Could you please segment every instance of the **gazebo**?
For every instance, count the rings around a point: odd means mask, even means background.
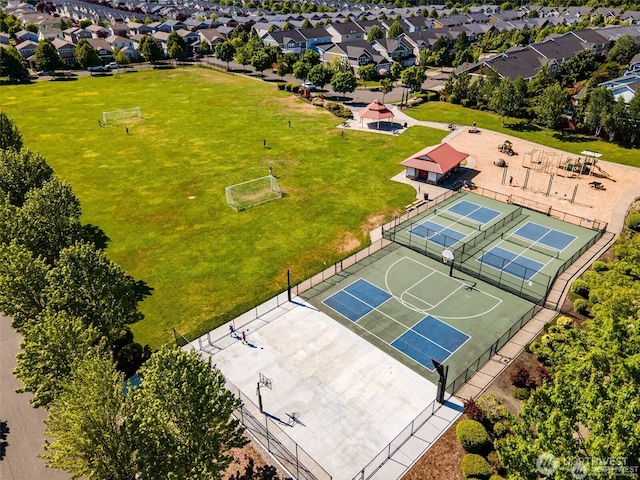
[[[424,181],[430,184],[437,184],[442,180],[459,168],[461,162],[468,157],[467,153],[458,151],[446,143],[428,147],[420,151],[401,162],[400,165],[406,166],[406,176],[414,180]]]
[[[374,119],[377,123],[377,128],[379,128],[380,120],[386,120],[384,119],[394,118],[393,112],[386,107],[383,103],[377,99],[365,107],[359,114],[362,126],[363,119]]]

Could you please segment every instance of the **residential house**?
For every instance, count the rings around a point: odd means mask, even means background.
[[[106,28],[99,25],[92,24],[92,25],[87,26],[85,30],[86,30],[91,33],[92,37],[95,38],[101,38],[103,39],[108,37],[109,36],[109,32]]]
[[[106,38],[105,41],[109,44],[112,51],[116,48],[123,50],[127,48],[134,49],[134,41],[128,38],[123,37],[121,36],[113,35]]]
[[[403,28],[405,32],[417,32],[434,28],[434,21],[433,19],[421,16],[417,16],[413,17],[403,18],[402,21]]]
[[[10,44],[10,36],[8,33],[0,32],[0,47],[8,47]]]
[[[612,91],[615,101],[617,101],[621,98],[628,104],[634,97],[640,88],[640,73],[634,73],[628,73],[615,79],[605,82],[599,84],[600,87],[604,87],[609,89]]]
[[[73,67],[76,65],[75,52],[75,45],[63,39],[59,38],[54,38],[51,42],[56,49],[60,57],[65,65],[69,67]]]
[[[30,31],[28,30],[24,30],[24,29],[15,33],[16,41],[16,43],[20,43],[24,41],[30,41],[38,43],[37,42],[39,41],[38,34]]]
[[[167,20],[159,25],[157,28],[158,31],[163,32],[170,33],[182,29],[186,29],[186,25],[182,22],[177,20]]]
[[[210,28],[208,29],[201,29],[197,31],[201,41],[205,41],[208,45],[211,52],[215,51],[215,46],[219,43],[226,41],[227,37],[214,28]]]
[[[70,43],[77,44],[79,40],[89,38],[93,37],[92,36],[91,32],[81,28],[77,27],[71,27],[63,31],[64,39]]]
[[[455,15],[436,19],[433,20],[434,28],[449,28],[455,26],[463,25],[469,23],[469,18],[465,15]]]
[[[298,55],[302,54],[306,48],[307,44],[307,39],[301,34],[299,30],[288,30],[284,31],[279,31],[269,32],[262,37],[261,38],[265,45],[272,45],[277,46],[281,49],[283,53],[292,53]]]
[[[152,28],[147,25],[136,22],[127,22],[128,31],[127,36],[131,35],[140,34],[144,35],[145,34],[149,35],[153,32]]]
[[[420,53],[424,50],[430,51],[437,41],[440,35],[437,30],[431,30],[427,30],[416,32],[406,32],[398,37],[406,41],[413,50],[413,54],[416,59],[420,59]]]
[[[336,44],[357,40],[363,40],[365,37],[365,31],[358,24],[351,22],[347,23],[331,23],[325,27],[326,31],[331,35],[331,41]]]
[[[35,54],[35,50],[38,44],[39,43],[28,40],[14,46],[24,59],[27,60]]]
[[[47,40],[51,41],[55,39],[64,39],[64,32],[59,28],[56,27],[52,28],[40,28],[38,32],[38,41]]]
[[[638,53],[631,59],[629,67],[625,73],[627,74],[630,73],[640,73],[640,53]]]
[[[376,50],[365,40],[354,40],[352,41],[318,47],[321,57],[321,61],[326,65],[332,64],[336,58],[347,63],[355,73],[359,67],[371,63],[375,63],[379,69],[383,68],[388,69],[390,65],[389,61]]]
[[[177,34],[181,36],[185,42],[187,52],[188,56],[194,52],[199,52],[200,48],[200,36],[196,32],[184,29],[182,29],[177,31]]]
[[[322,28],[307,28],[305,29],[298,29],[298,31],[306,41],[305,45],[305,49],[312,49],[318,52],[317,45],[331,44],[331,35],[326,29]]]
[[[389,64],[396,62],[400,63],[406,67],[412,66],[416,64],[416,57],[413,51],[413,46],[403,37],[397,37],[393,38],[384,38],[376,40],[371,43],[371,46],[383,56]]]
[[[514,20],[520,19],[521,15],[518,11],[512,10],[507,10],[509,11],[497,12],[493,13],[489,15],[489,22],[493,23],[504,22],[508,22]]]
[[[113,60],[111,45],[103,38],[90,38],[86,40],[96,51],[101,59],[103,63],[107,63]]]
[[[438,145],[428,147],[412,155],[399,164],[406,167],[406,176],[411,179],[425,182],[429,184],[437,184],[458,170],[462,161],[468,157],[468,154],[458,151],[447,143],[442,143]]]

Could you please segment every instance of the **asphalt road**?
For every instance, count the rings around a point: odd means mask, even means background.
[[[11,327],[11,319],[0,315],[0,422],[2,427],[0,437],[0,480],[69,480],[70,476],[64,472],[46,468],[43,460],[37,457],[41,452],[44,442],[44,420],[47,416],[46,409],[34,409],[29,402],[31,394],[17,394],[14,390],[22,385],[12,374],[16,364],[15,356],[19,350],[20,337]]]

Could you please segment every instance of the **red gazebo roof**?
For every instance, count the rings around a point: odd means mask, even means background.
[[[393,112],[386,107],[383,103],[376,99],[366,107],[359,113],[359,118],[368,118],[376,120],[380,120],[388,118],[393,118],[394,116]]]

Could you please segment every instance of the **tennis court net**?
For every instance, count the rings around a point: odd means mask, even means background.
[[[551,257],[557,257],[559,253],[557,249],[535,242],[516,236],[507,236],[503,237],[504,242],[505,241],[528,249],[545,255]]]
[[[468,227],[477,230],[481,229],[482,224],[478,222],[472,220],[466,217],[458,216],[454,214],[450,213],[445,209],[436,209],[435,214],[443,218]]]

